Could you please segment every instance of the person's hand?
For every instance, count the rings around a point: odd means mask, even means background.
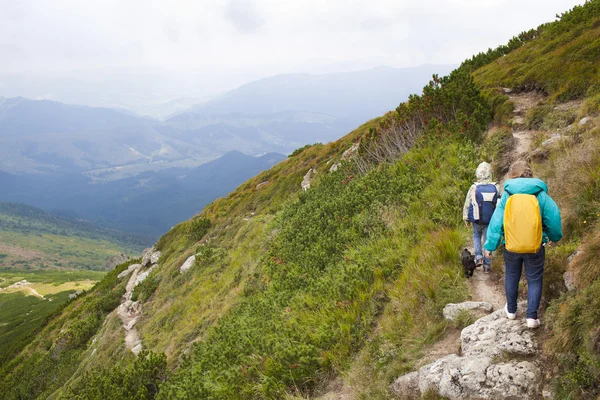
[[[547,247],[554,247],[556,246],[556,242],[548,241],[547,243]]]
[[[487,258],[491,259],[492,257],[492,252],[486,250],[485,253],[486,258]]]
[[[465,225],[468,229],[469,227],[470,229],[471,225],[469,221],[465,221]]]

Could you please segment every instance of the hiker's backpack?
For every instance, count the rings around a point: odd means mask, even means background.
[[[535,194],[512,194],[508,192],[509,197],[505,206],[504,219],[505,248],[509,251],[522,254],[531,254],[536,253],[541,248],[543,229],[541,212],[538,199],[539,192]]]
[[[469,209],[469,222],[476,223],[482,225],[488,225],[495,210],[498,199],[498,191],[496,185],[492,183],[488,184],[477,184],[475,190],[475,199],[476,203],[474,204],[472,200]],[[476,206],[478,210],[474,210]]]

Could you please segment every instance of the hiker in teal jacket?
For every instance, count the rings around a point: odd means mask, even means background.
[[[504,249],[505,273],[505,286],[507,301],[505,309],[508,319],[516,318],[517,306],[518,285],[524,263],[528,286],[527,326],[531,328],[537,328],[540,324],[537,312],[541,300],[545,254],[545,246],[549,241],[554,242],[558,241],[562,238],[561,219],[559,208],[554,201],[548,194],[548,186],[541,180],[533,177],[533,173],[529,165],[523,161],[519,161],[512,164],[508,174],[509,179],[504,183],[504,192],[490,222],[484,247],[487,256],[491,256],[491,252],[497,249],[499,245],[504,243],[504,212],[507,201],[511,194],[526,194],[537,195],[542,219],[543,230],[542,247],[534,254],[517,254]]]

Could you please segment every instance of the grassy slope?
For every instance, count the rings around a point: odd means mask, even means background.
[[[138,294],[144,303],[144,316],[138,326],[145,342],[154,351],[167,353],[170,368],[179,367],[175,375],[161,385],[161,397],[273,398],[291,394],[306,395],[331,375],[350,370],[349,380],[365,398],[387,398],[386,386],[393,377],[412,368],[426,344],[434,341],[446,328],[440,313],[445,302],[463,299],[467,294],[456,253],[464,238],[459,227],[462,201],[478,158],[476,146],[460,137],[424,139],[400,161],[382,165],[361,177],[344,168],[332,175],[325,171],[355,139],[368,137],[379,124],[374,121],[333,144],[312,146],[241,186],[228,197],[214,202],[200,216],[176,226],[157,243],[163,252],[159,268],[147,279],[148,285]],[[94,347],[103,363],[117,364],[111,369],[97,369],[90,375],[75,374],[64,397],[99,398],[98,388],[114,394],[122,368],[138,368],[137,378],[146,371],[123,353],[119,323],[109,316]],[[565,331],[577,338],[598,327],[595,314],[578,311],[594,290],[595,269],[580,280],[591,288],[554,301],[558,318],[552,341]],[[581,179],[571,186],[575,200],[560,199],[563,209],[573,209],[577,219],[597,209],[596,163],[581,166]],[[568,381],[571,371],[581,371],[587,387],[594,387],[593,341],[565,340],[551,347],[559,354],[568,354],[576,367],[561,363]],[[48,349],[56,346],[58,327],[69,323],[83,302],[79,300],[49,327],[40,340],[23,354],[41,351],[44,340]],[[571,232],[571,241],[581,240],[592,250],[596,247],[593,219]],[[302,195],[298,184],[311,166],[318,169],[315,187]],[[142,392],[142,398],[154,397],[156,388],[149,384],[119,394],[119,398]],[[198,252],[197,264],[186,275],[179,275],[178,268],[188,256]],[[572,241],[549,258],[549,263],[561,264],[573,247]],[[483,70],[474,74],[484,86],[511,86],[507,82],[484,78]],[[199,243],[206,230],[197,230],[202,218],[210,219],[212,227]],[[585,151],[593,143],[587,134],[574,150]],[[547,38],[541,37],[514,51],[516,56]],[[24,372],[27,365],[22,358],[6,369]],[[502,153],[502,140],[484,148],[490,153]],[[79,364],[78,358],[64,367],[72,373]],[[78,344],[90,354],[91,346],[84,341]],[[152,356],[143,356],[138,361],[152,363]],[[547,296],[552,296],[552,278],[547,286]],[[566,171],[561,182],[572,182]],[[191,354],[181,365],[181,353]],[[36,385],[19,384],[18,391]],[[154,377],[152,382],[163,382],[165,376]],[[571,160],[557,151],[557,159]],[[496,69],[503,70],[503,65],[496,61]],[[544,89],[553,95],[550,85]],[[270,182],[257,189],[256,184]]]

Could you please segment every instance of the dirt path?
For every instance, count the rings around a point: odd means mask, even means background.
[[[504,289],[502,284],[501,279],[497,273],[486,274],[478,267],[470,281],[471,285],[472,300],[477,301],[488,302],[492,304],[495,311],[504,307],[506,300],[504,293]],[[500,259],[493,262],[493,268],[497,270],[504,267],[501,259],[501,255],[497,255]]]

